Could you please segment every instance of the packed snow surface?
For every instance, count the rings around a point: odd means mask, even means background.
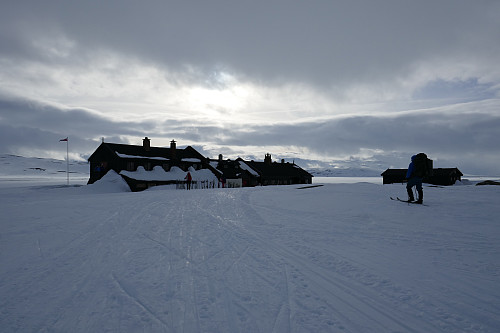
[[[275,186],[237,189],[181,190],[156,189],[136,193],[128,192],[118,175],[111,174],[95,184],[78,187],[38,185],[0,186],[0,326],[2,332],[398,332],[500,332],[500,186],[482,186],[424,187],[426,206],[412,205],[390,200],[389,196],[404,195],[406,189],[402,185],[356,184],[327,184],[321,187],[299,189],[295,186]]]

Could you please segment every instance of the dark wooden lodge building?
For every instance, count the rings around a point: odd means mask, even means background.
[[[144,137],[142,146],[110,143],[103,142],[89,158],[90,168],[90,176],[88,184],[91,184],[102,178],[109,170],[113,170],[119,174],[123,171],[136,171],[138,167],[143,167],[147,172],[158,166],[167,172],[174,166],[186,171],[191,167],[196,170],[205,169],[209,169],[218,177],[219,173],[209,164],[206,158],[193,148],[190,145],[183,149],[178,149],[174,140],[171,141],[169,148],[157,147],[151,147],[149,137]],[[169,181],[150,181],[140,180],[121,175],[126,180],[132,191],[140,191],[152,186],[169,184]]]
[[[267,153],[263,162],[245,161],[240,158],[233,160],[223,160],[220,154],[218,160],[211,160],[203,156],[191,146],[181,149],[176,148],[176,142],[172,140],[169,147],[151,147],[149,137],[144,137],[142,146],[110,143],[103,142],[89,158],[90,168],[90,176],[87,184],[91,184],[102,178],[109,170],[113,170],[120,175],[127,183],[132,191],[140,191],[153,186],[184,182],[178,179],[165,179],[165,175],[155,178],[158,170],[168,172],[175,166],[177,172],[187,172],[191,167],[196,173],[200,170],[208,172],[215,181],[221,182],[212,186],[221,186],[225,183],[244,187],[262,185],[312,184],[312,175],[298,166],[294,163],[285,163],[283,159],[280,163],[272,162],[271,155]]]

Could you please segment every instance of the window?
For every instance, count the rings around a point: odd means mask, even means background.
[[[133,162],[127,162],[127,171],[135,171],[135,163]]]

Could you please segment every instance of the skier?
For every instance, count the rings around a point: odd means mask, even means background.
[[[190,190],[191,185],[192,177],[190,173],[191,172],[188,172],[185,178],[186,179],[187,189],[188,190]]]
[[[411,162],[408,167],[407,176],[406,174],[407,184],[406,188],[408,195],[408,202],[414,202],[418,204],[423,204],[423,191],[422,184],[424,176],[428,174],[427,165],[427,157],[424,153],[420,153],[411,157]],[[411,188],[415,186],[418,193],[418,199],[416,202]]]

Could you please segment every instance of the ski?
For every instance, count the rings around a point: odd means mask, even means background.
[[[390,197],[391,200],[399,201],[407,203],[412,203],[411,201],[400,199],[399,197],[393,198],[395,197]]]
[[[322,184],[317,184],[319,185],[314,185],[302,187],[296,188],[299,189],[307,189],[311,188],[320,187],[324,185]]]
[[[391,197],[390,198],[391,200],[403,202],[409,204],[413,204],[427,206],[429,205],[424,204],[420,204],[415,201],[413,201],[403,200],[398,197],[395,198]]]

